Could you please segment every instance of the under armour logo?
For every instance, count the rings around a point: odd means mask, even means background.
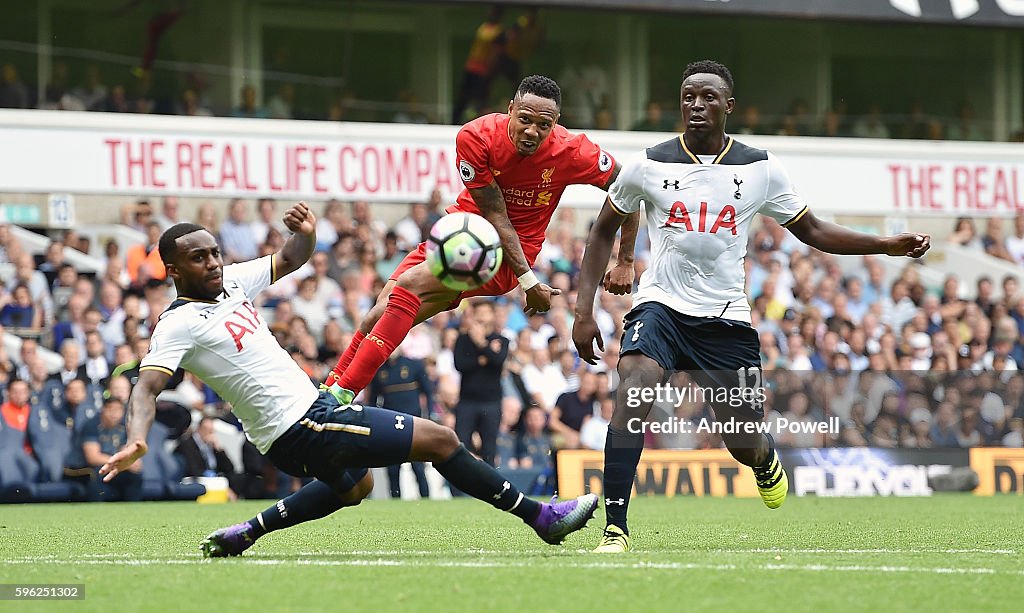
[[[734,198],[738,200],[742,198],[740,188],[743,182],[737,175],[734,175],[733,181],[736,186],[736,190],[734,194]]]
[[[606,498],[605,501],[606,506],[610,505],[614,505],[625,506],[625,498],[614,499]]]
[[[680,188],[680,180],[671,181],[667,180],[663,180],[663,189],[668,190],[672,185],[672,189],[678,191]]]
[[[503,484],[501,492],[495,494],[492,498],[497,501],[501,499],[504,494],[511,488],[510,482],[506,481]]]
[[[638,322],[634,327],[634,333],[631,339],[634,342],[639,339],[639,330],[644,326],[644,322]]]
[[[394,417],[396,418],[395,429],[398,430],[403,430],[405,427],[404,421],[406,416],[398,415]]]

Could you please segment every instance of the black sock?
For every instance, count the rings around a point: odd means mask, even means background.
[[[460,446],[446,461],[434,465],[440,474],[460,490],[503,511],[509,512],[529,523],[536,519],[541,508],[539,503],[525,496],[490,465],[474,457],[464,446]]]
[[[254,538],[258,538],[267,533],[324,517],[345,506],[353,506],[342,501],[330,487],[322,481],[314,480],[296,492],[278,502],[248,521],[253,531]]]
[[[619,430],[609,425],[605,447],[604,484],[605,507],[607,524],[619,527],[628,535],[628,529],[626,520],[629,501],[637,467],[643,450],[643,435]]]
[[[752,467],[755,471],[766,471],[770,469],[776,458],[776,452],[773,438],[770,434],[766,433],[764,435],[767,441],[768,448],[768,452],[764,461],[756,466]]]

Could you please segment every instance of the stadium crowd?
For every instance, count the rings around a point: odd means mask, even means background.
[[[253,85],[245,85],[237,92],[237,104],[214,99],[208,92],[208,80],[197,74],[185,75],[183,85],[170,96],[154,86],[152,73],[141,73],[126,83],[105,84],[99,65],[90,63],[74,82],[67,62],[56,61],[51,79],[39,97],[35,86],[24,81],[13,63],[0,66],[0,107],[126,113],[340,121],[368,121],[425,124],[449,121],[406,89],[398,94],[395,101],[363,101],[355,91],[344,91],[330,97],[330,103],[308,103],[297,97],[295,85],[287,81],[265,83],[265,99]],[[855,113],[842,102],[819,113],[812,112],[806,99],[794,98],[783,108],[771,112],[751,103],[737,107],[734,130],[738,134],[977,141],[993,140],[991,126],[977,118],[973,107],[965,103],[949,109],[929,108],[919,101],[906,108],[883,108],[879,103]],[[561,123],[571,128],[588,129],[682,132],[675,101],[649,99],[633,123],[618,124],[611,96],[613,88],[606,69],[585,58],[554,75],[565,90],[575,92],[566,102]],[[480,42],[490,55],[482,59],[476,46],[471,50],[450,120],[455,125],[482,114],[503,111],[504,98],[497,102],[490,92],[519,82],[523,50],[513,46],[511,59],[506,42]],[[521,16],[516,22],[520,31],[532,32],[535,17]],[[485,22],[477,33],[478,39],[496,35]],[[1024,128],[1011,134],[1012,142],[1024,142]]]
[[[951,276],[939,287],[926,287],[913,261],[892,284],[883,285],[883,269],[875,258],[865,257],[857,273],[843,275],[835,258],[809,249],[766,217],[751,238],[746,265],[754,326],[760,331],[767,419],[812,422],[838,416],[841,429],[825,434],[779,435],[781,446],[966,447],[984,445],[1024,447],[1024,297],[1017,278],[983,279],[970,288]],[[537,274],[561,291],[548,313],[524,316],[520,294],[466,304],[416,327],[361,399],[374,405],[389,397],[388,376],[416,381],[399,408],[449,424],[501,469],[534,471],[542,483],[552,472],[552,449],[603,447],[615,389],[618,342],[630,299],[600,292],[597,319],[607,344],[602,362],[594,368],[578,360],[571,340],[572,314],[585,237],[574,231],[580,211],[565,207],[557,211],[536,266]],[[72,230],[64,232],[41,254],[28,253],[7,226],[0,225],[0,326],[20,340],[20,348],[10,355],[0,346],[3,426],[19,433],[19,462],[31,464],[46,453],[28,425],[35,412],[73,432],[72,450],[64,459],[65,478],[87,479],[124,438],[124,408],[157,319],[174,297],[155,246],[163,229],[180,220],[178,199],[166,198],[157,204],[142,200],[122,212],[122,223],[140,230],[146,240],[122,252],[115,241],[94,248],[103,252],[104,268],[96,276],[77,269],[65,258],[69,250],[91,248]],[[259,304],[279,341],[313,380],[321,381],[392,272],[440,215],[439,192],[390,227],[378,220],[370,203],[332,200],[318,208],[317,251],[306,266],[269,288]],[[236,466],[224,451],[224,435],[241,444],[237,424],[209,388],[189,374],[180,374],[161,398],[158,417],[177,447],[180,467],[190,476],[229,474],[235,495],[270,496],[292,485],[246,444]],[[281,203],[266,199],[201,205],[196,220],[219,237],[226,264],[276,252],[285,239]],[[948,240],[1024,265],[1024,215],[1006,235],[1000,219],[990,219],[981,237],[970,220],[959,220]],[[712,434],[649,436],[649,446],[675,448],[718,448],[722,442]],[[693,420],[711,416],[708,405],[692,399],[656,406],[652,420],[672,416]],[[479,373],[474,352],[490,343],[502,349],[500,363],[489,373]],[[635,260],[638,276],[650,258],[642,227]],[[61,365],[50,370],[40,355],[40,347],[59,353]],[[680,387],[692,385],[686,373],[676,373],[671,382]],[[993,284],[1001,283],[1003,299],[993,300]]]

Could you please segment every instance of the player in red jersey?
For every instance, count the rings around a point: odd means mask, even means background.
[[[457,134],[456,149],[460,175],[466,187],[447,212],[463,211],[480,214],[497,228],[504,254],[502,267],[490,282],[474,290],[459,292],[445,287],[427,268],[423,242],[403,260],[324,383],[342,404],[348,404],[365,386],[414,325],[440,312],[456,307],[463,298],[474,296],[500,296],[522,286],[526,296],[525,313],[547,312],[553,297],[561,292],[539,281],[531,269],[541,249],[548,224],[566,186],[585,183],[607,190],[621,168],[614,159],[582,134],[575,135],[558,125],[562,95],[555,81],[536,75],[523,78],[506,114],[490,114],[467,123]],[[632,258],[639,216],[634,213],[624,223],[617,265],[605,275],[606,290],[620,294],[630,291],[634,277]]]

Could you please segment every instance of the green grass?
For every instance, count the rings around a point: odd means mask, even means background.
[[[129,606],[133,611],[346,610],[596,611],[601,612],[706,610],[787,612],[813,610],[1019,611],[1024,593],[1024,499],[1013,497],[982,498],[949,495],[926,498],[817,499],[790,497],[782,509],[768,512],[757,499],[647,498],[632,501],[631,510],[636,552],[622,556],[597,556],[586,551],[595,545],[604,513],[560,548],[544,544],[514,518],[473,500],[408,502],[370,501],[322,520],[267,536],[240,559],[201,560],[197,544],[209,531],[250,517],[267,505],[258,501],[215,506],[180,503],[0,506],[0,583],[85,583],[85,602],[36,603],[24,609],[112,610]]]

